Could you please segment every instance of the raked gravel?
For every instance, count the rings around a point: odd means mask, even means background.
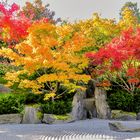
[[[10,124],[0,125],[0,140],[140,140],[140,132],[134,133],[122,132],[118,132],[112,131],[109,129],[108,122],[115,122],[111,120],[92,119],[90,120],[76,121],[76,122],[64,124],[55,124],[51,125],[43,124]],[[122,121],[122,124],[128,127],[133,128],[140,128],[140,121]]]

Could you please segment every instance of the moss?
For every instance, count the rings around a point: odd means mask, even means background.
[[[38,119],[42,119],[43,117],[43,113],[41,112],[37,112],[37,117]]]
[[[70,119],[70,115],[53,115],[56,120],[66,120]]]
[[[130,115],[134,117],[136,117],[136,113],[134,112],[128,112],[120,110],[112,110],[112,118],[117,118],[122,116],[123,115]]]
[[[33,107],[36,108],[40,108],[40,105],[38,104],[33,104]]]

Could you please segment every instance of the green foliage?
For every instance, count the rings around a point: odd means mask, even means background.
[[[140,112],[140,92],[134,95],[134,103],[135,111],[136,113]]]
[[[17,113],[21,113],[23,111],[24,105],[24,103],[23,105],[25,98],[24,100],[24,96],[21,96],[12,94],[8,94],[2,95],[1,93],[0,98],[0,114],[4,114]]]
[[[1,39],[0,42],[0,48],[8,46],[7,45],[7,43],[2,41]],[[0,57],[0,60],[3,60],[3,57]]]
[[[7,80],[6,80],[2,77],[0,77],[0,84],[6,84],[7,82]]]
[[[28,104],[29,105],[41,105],[43,112],[43,113],[54,114],[59,114],[59,115],[68,113],[70,112],[72,107],[71,102],[72,101],[53,101],[55,102],[49,101],[44,101],[44,95],[38,95],[29,93],[27,94],[0,94],[0,114],[5,114],[18,113],[22,113],[24,109],[24,106]],[[41,116],[41,114],[37,114],[39,115],[40,118]]]
[[[40,119],[44,118],[43,117],[43,113],[41,112],[37,112],[37,117]]]
[[[113,93],[108,96],[108,101],[109,105],[111,108],[112,109],[117,109],[127,111],[132,111],[133,113],[134,109],[134,96],[129,93],[126,92],[122,90],[117,90],[117,91]]]
[[[0,66],[0,84],[5,84],[8,82],[6,81],[8,80],[4,79],[4,75],[8,72],[11,72],[12,70],[16,70],[19,68],[6,63],[1,63]],[[1,60],[1,59],[0,58],[0,60]]]
[[[32,104],[39,103],[43,102],[43,96],[41,95],[29,94],[31,93],[25,94],[15,94],[11,93],[13,94],[0,94],[0,114],[4,114],[17,113],[22,113],[24,108],[24,105],[27,104]]]
[[[122,13],[125,8],[128,8],[133,11],[134,15],[136,16],[139,23],[140,23],[140,12],[138,6],[138,4],[134,2],[126,2],[122,8],[121,7],[120,15],[121,19],[123,15],[122,14]]]
[[[0,76],[1,76],[5,75],[6,71],[7,73],[9,69],[9,66],[5,64],[0,64]]]
[[[24,94],[25,98],[25,104],[31,104],[44,103],[45,102],[44,99],[44,95],[43,94],[39,94],[27,93],[29,94]]]
[[[59,115],[65,114],[70,112],[72,107],[71,101],[63,102],[65,101],[57,101],[53,102],[47,102],[46,104],[42,104],[41,106],[43,110],[43,113],[52,114],[58,114],[56,115],[60,114]]]

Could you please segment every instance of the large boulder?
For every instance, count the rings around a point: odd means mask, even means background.
[[[40,106],[26,106],[25,109],[24,116],[23,114],[23,119],[22,123],[27,124],[37,124],[41,123],[43,118],[42,109],[41,110]]]
[[[20,124],[22,120],[22,115],[20,114],[3,114],[5,115],[0,115],[0,124]]]
[[[110,130],[120,132],[140,132],[140,128],[129,128],[123,125],[119,122],[115,122],[111,123],[110,121],[109,126]]]
[[[131,112],[127,112],[120,110],[112,110],[111,113],[111,119],[113,119],[123,121],[129,121],[136,120],[136,113]]]
[[[87,118],[92,119],[92,118],[96,118],[97,116],[97,112],[95,102],[95,98],[88,98],[83,100],[84,107],[87,113]]]
[[[96,85],[95,82],[96,84],[95,80],[91,79],[90,81],[89,79],[88,85],[86,91],[86,98],[93,98],[94,97],[95,85]]]
[[[138,114],[137,112],[137,116],[136,119],[139,120],[140,120],[140,111]]]
[[[120,115],[120,117],[115,118],[116,120],[125,121],[131,121],[136,120],[136,117],[129,115],[122,115],[124,114]]]
[[[3,86],[5,85],[0,84],[0,93],[7,93],[11,92],[11,89],[7,87]]]
[[[53,124],[55,122],[55,118],[54,118],[53,114],[44,114],[42,122],[43,123],[49,124]]]
[[[72,104],[72,113],[71,114],[73,119],[76,120],[82,120],[87,118],[87,113],[84,107],[83,100],[84,99],[86,98],[86,94],[85,91],[80,90],[82,89],[77,89],[76,94],[74,96]]]
[[[55,124],[68,123],[75,121],[74,120],[73,121],[70,114],[68,115],[60,115],[48,114],[44,114],[43,118],[42,123],[51,124]]]
[[[97,113],[97,117],[101,119],[110,119],[111,117],[111,111],[108,104],[106,100],[107,100],[107,98],[106,91],[102,88],[96,87],[95,90],[95,94],[94,92],[95,96],[95,102]]]

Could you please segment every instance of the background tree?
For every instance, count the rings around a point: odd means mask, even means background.
[[[13,3],[12,5],[8,5],[7,1],[5,1],[0,3],[0,48],[3,47],[9,47],[11,48],[16,44],[20,42],[25,39],[28,34],[27,30],[31,24],[31,20],[27,18],[23,15],[18,15],[19,10],[20,8],[17,4]],[[0,55],[0,60],[3,61],[9,62],[9,60],[7,59],[3,59],[2,55],[1,57]]]
[[[7,8],[4,4],[0,4],[0,38],[1,42],[7,43],[9,46],[21,41],[22,40],[28,35],[27,31],[28,27],[32,24],[31,23],[30,19],[27,18],[23,15],[17,15],[18,12],[20,8],[17,4],[14,3]]]
[[[33,3],[29,2],[26,2],[26,4],[23,8],[22,6],[21,12],[24,13],[25,16],[32,19],[33,20],[39,20],[43,18],[46,18],[55,23],[60,22],[61,20],[59,17],[56,21],[54,18],[55,14],[55,12],[50,10],[49,8],[49,4],[45,5],[44,6],[42,0],[34,0],[34,1]]]
[[[139,9],[137,3],[131,2],[126,2],[122,8],[121,9],[120,14],[120,18],[124,17],[123,16],[123,11],[127,8],[133,12],[134,16],[136,16],[139,23],[140,23],[140,14]]]
[[[8,0],[1,0],[1,2],[0,3],[6,5],[4,6],[8,5]]]
[[[90,19],[85,20],[81,20],[72,24],[72,26],[76,32],[77,31],[84,32],[82,33],[86,36],[85,37],[89,39],[89,48],[86,48],[85,52],[88,51],[96,51],[107,43],[113,38],[118,35],[119,35],[119,34],[121,30],[121,29],[115,21],[115,20],[101,18],[96,12]]]
[[[132,27],[133,28],[137,28],[139,25],[138,20],[133,11],[127,7],[122,11],[122,17],[118,23],[119,27],[120,25],[121,31],[126,30]]]
[[[115,37],[119,36],[123,30],[125,30],[131,27],[133,28],[138,26],[137,18],[136,17],[130,9],[126,9],[123,11],[122,20],[121,18],[118,22],[113,19],[107,19],[100,17],[97,13],[93,14],[93,16],[89,19],[85,20],[81,20],[72,24],[71,25],[77,33],[78,31],[82,32],[89,41],[88,47],[86,48],[85,52],[90,51],[96,51],[103,47],[108,43]]]

